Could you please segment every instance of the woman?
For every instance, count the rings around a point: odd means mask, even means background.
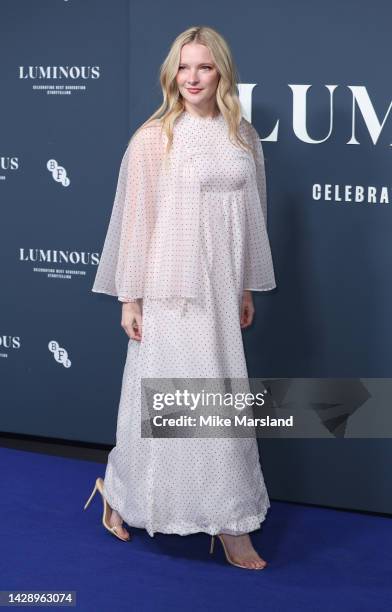
[[[201,531],[211,535],[211,553],[218,534],[228,561],[239,567],[262,570],[267,564],[253,548],[249,533],[259,528],[270,505],[259,461],[256,438],[154,438],[141,436],[140,378],[193,378],[248,377],[241,331],[252,323],[254,312],[252,292],[270,290],[276,286],[266,226],[267,217],[264,160],[258,132],[241,115],[234,64],[226,41],[210,27],[191,27],[176,38],[162,66],[160,77],[164,100],[160,108],[134,134],[123,157],[112,215],[92,291],[112,294],[123,302],[121,324],[129,338],[118,416],[116,445],[109,454],[104,481],[99,477],[85,509],[98,489],[103,498],[103,525],[119,538],[128,542],[130,536],[122,523],[146,529],[151,537],[156,531],[184,535]]]

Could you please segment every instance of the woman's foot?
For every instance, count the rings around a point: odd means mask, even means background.
[[[116,530],[119,535],[120,536],[124,538],[129,539],[129,532],[122,526],[123,520],[120,515],[116,511],[112,509],[111,514],[109,520],[109,524],[111,527],[115,526]]]
[[[266,566],[267,562],[261,558],[253,547],[249,534],[243,534],[235,536],[223,533],[219,534],[224,541],[227,551],[233,562],[243,565],[251,569],[261,568]]]

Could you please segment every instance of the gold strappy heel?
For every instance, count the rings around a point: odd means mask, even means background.
[[[259,570],[263,569],[267,566],[267,562],[265,566],[261,567],[250,567],[236,563],[232,559],[228,553],[225,544],[221,535],[217,534],[216,536],[214,535],[211,536],[210,553],[211,554],[213,553],[214,547],[215,537],[218,537],[222,544],[227,561],[234,566],[246,569],[253,570]]]
[[[127,539],[119,535],[116,528],[116,525],[110,526],[109,522],[109,518],[111,513],[111,509],[105,498],[103,494],[103,481],[100,477],[96,479],[94,488],[91,494],[84,507],[84,510],[86,510],[94,496],[97,490],[98,490],[101,495],[103,502],[103,508],[102,523],[105,528],[111,533],[123,541],[128,542],[131,538],[130,533]]]

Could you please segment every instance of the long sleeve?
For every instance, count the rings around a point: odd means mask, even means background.
[[[126,295],[126,300],[130,301],[143,296],[149,249],[154,226],[156,211],[156,191],[162,156],[162,140],[159,128],[153,125],[139,131],[132,137],[122,158],[111,216],[92,291],[104,293],[122,298]]]
[[[118,299],[118,301],[126,303],[132,303],[137,302],[138,300],[137,298],[133,299],[128,298],[123,296],[119,296]]]
[[[254,127],[251,131],[252,139],[252,144],[254,148],[255,154],[256,176],[256,180],[260,201],[261,206],[264,217],[266,228],[267,226],[267,202],[266,183],[265,164],[264,155],[260,138],[257,131]]]
[[[248,140],[254,150],[254,172],[251,176],[247,186],[247,221],[246,250],[244,266],[244,290],[261,291],[271,290],[276,287],[272,257],[267,230],[267,195],[264,156],[259,134],[252,124],[246,122],[246,132]]]

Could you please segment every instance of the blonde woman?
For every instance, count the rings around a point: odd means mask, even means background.
[[[216,437],[157,438],[141,436],[140,378],[195,378],[248,377],[241,331],[252,323],[255,311],[251,291],[268,291],[276,286],[268,236],[264,158],[259,136],[255,128],[242,116],[236,81],[237,74],[230,50],[224,38],[210,27],[193,27],[176,37],[160,70],[163,104],[132,136],[122,160],[112,214],[92,291],[113,295],[123,302],[121,324],[129,339],[118,415],[116,445],[109,454],[104,480],[98,477],[85,509],[98,489],[103,499],[103,525],[121,540],[130,541],[131,535],[123,524],[146,529],[151,537],[155,532],[185,535],[203,531],[211,536],[211,553],[218,535],[228,561],[238,567],[262,570],[267,564],[253,548],[249,533],[260,528],[270,505],[259,461],[256,438]]]

